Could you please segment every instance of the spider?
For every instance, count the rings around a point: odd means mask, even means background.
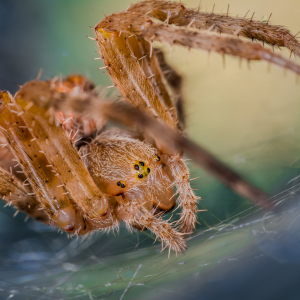
[[[194,231],[197,220],[199,198],[190,186],[190,174],[183,158],[184,152],[225,184],[241,195],[267,208],[271,207],[268,196],[243,179],[202,148],[185,138],[185,118],[180,76],[167,64],[161,51],[153,47],[154,41],[217,52],[249,60],[265,60],[300,75],[300,66],[286,58],[248,39],[257,40],[275,47],[287,47],[295,56],[300,56],[300,43],[287,29],[251,19],[233,18],[226,14],[203,13],[199,9],[188,9],[181,3],[159,0],[145,0],[132,5],[124,12],[107,16],[93,28],[101,59],[106,70],[122,97],[120,102],[102,98],[94,84],[81,75],[71,75],[64,79],[57,77],[47,81],[36,80],[27,83],[13,96],[6,91],[0,92],[0,130],[3,140],[0,173],[0,195],[3,200],[38,220],[56,226],[69,234],[84,235],[97,230],[107,231],[118,229],[121,220],[125,222],[129,229],[150,230],[163,245],[179,253],[186,249],[185,235]],[[177,201],[181,210],[181,218],[174,224],[162,219],[162,215],[175,207]],[[132,128],[126,129],[109,128],[105,126],[109,119]],[[16,161],[16,166],[10,163]]]

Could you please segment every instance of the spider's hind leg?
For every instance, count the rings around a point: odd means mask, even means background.
[[[6,171],[0,167],[0,198],[4,201],[13,206],[17,209],[27,214],[35,219],[44,223],[49,223],[49,218],[45,211],[40,208],[42,208],[40,202],[36,199],[34,195],[32,195],[32,191],[26,186],[22,185],[20,181],[11,174]]]

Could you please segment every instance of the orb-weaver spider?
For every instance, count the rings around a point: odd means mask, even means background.
[[[183,137],[184,121],[180,76],[167,65],[162,52],[153,48],[153,41],[164,42],[237,56],[249,60],[265,60],[300,74],[300,66],[260,45],[238,37],[243,37],[261,41],[276,47],[285,46],[299,57],[300,53],[299,42],[288,30],[251,19],[242,19],[184,8],[183,4],[159,0],[146,0],[131,6],[123,13],[108,16],[94,27],[97,42],[105,68],[127,104],[103,101],[97,93],[94,85],[80,75],[72,75],[65,79],[55,78],[46,82],[34,81],[25,84],[13,98],[8,92],[1,92],[0,129],[8,147],[3,149],[0,185],[0,194],[3,199],[37,219],[57,226],[69,233],[83,235],[98,229],[108,230],[117,228],[121,219],[129,226],[142,230],[148,228],[168,247],[178,252],[186,248],[183,233],[190,233],[195,228],[198,198],[189,185],[189,173],[182,156],[184,152],[241,195],[269,207],[266,195],[248,183],[209,154]],[[182,212],[178,228],[161,219],[162,212],[171,210],[177,204],[173,189],[175,184],[179,195],[177,200],[182,208]],[[134,132],[103,128],[107,118],[134,127]],[[18,164],[11,174],[4,170],[11,167],[7,158],[13,154]],[[168,77],[163,77],[166,70],[171,70]],[[99,131],[99,121],[103,129]],[[229,35],[218,35],[223,32]],[[170,89],[173,97],[168,94]]]

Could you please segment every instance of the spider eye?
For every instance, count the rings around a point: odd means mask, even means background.
[[[143,166],[145,165],[144,162],[139,162],[140,165]]]
[[[139,174],[138,177],[138,178],[142,179],[140,178],[143,178],[143,174]]]
[[[160,161],[160,157],[156,154],[154,156],[155,160]]]
[[[122,183],[121,186],[121,188],[125,188],[125,184]]]
[[[118,180],[117,185],[120,186],[121,184],[120,180],[119,182]]]
[[[147,168],[147,172],[150,173],[150,168]]]
[[[134,169],[137,170],[139,170],[139,166],[138,165],[134,165]]]

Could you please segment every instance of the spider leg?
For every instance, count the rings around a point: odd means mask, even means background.
[[[50,168],[58,177],[64,186],[88,218],[101,221],[101,218],[108,213],[109,208],[107,200],[94,183],[83,163],[81,158],[62,127],[55,123],[55,119],[44,109],[33,104],[33,97],[39,101],[44,98],[48,98],[50,94],[50,86],[48,82],[30,82],[23,86],[16,96],[16,102],[23,113],[23,118],[27,126],[32,128],[32,132],[37,139],[42,151],[44,151],[50,161]],[[28,105],[32,103],[30,107]]]
[[[121,14],[108,16],[96,26],[95,30],[97,38],[98,44],[102,43],[104,38],[111,42],[115,37],[116,33],[124,28],[123,33],[129,35],[135,34],[139,37],[143,37],[151,43],[157,41],[165,43],[181,45],[187,47],[200,49],[208,51],[213,51],[224,55],[226,54],[249,60],[264,60],[279,66],[283,68],[288,69],[299,75],[300,75],[300,65],[278,54],[274,53],[270,50],[257,43],[252,43],[248,41],[228,36],[223,36],[213,33],[193,30],[186,28],[177,28],[154,22],[143,15],[131,12],[126,12]]]
[[[177,231],[172,225],[161,219],[160,215],[154,215],[155,211],[150,211],[141,206],[140,204],[133,201],[129,202],[124,202],[118,207],[117,214],[118,218],[122,220],[126,223],[129,228],[136,226],[141,228],[145,227],[152,231],[157,239],[161,240],[162,244],[167,247],[177,252],[182,252],[186,250],[186,243],[183,237],[183,234]]]
[[[34,86],[29,84],[16,95],[16,100],[22,107],[22,109],[15,103],[13,98],[5,92],[1,94],[2,99],[0,127],[2,133],[6,138],[11,148],[27,176],[33,190],[32,196],[37,197],[45,210],[57,226],[71,233],[79,233],[83,231],[87,232],[97,227],[102,227],[111,226],[112,222],[111,214],[108,208],[107,200],[101,195],[104,202],[90,201],[90,210],[87,214],[83,208],[84,214],[82,216],[80,204],[76,203],[74,208],[74,201],[68,188],[75,185],[72,175],[72,168],[68,168],[67,173],[67,177],[62,178],[63,173],[68,166],[65,159],[59,162],[60,154],[54,145],[59,145],[58,140],[65,140],[60,131],[63,128],[57,127],[53,123],[47,124],[59,130],[55,131],[42,126],[40,121],[44,118],[49,122],[49,115],[46,119],[43,109],[35,106],[33,102],[25,102],[30,98],[36,96],[40,99],[44,99],[45,93],[38,93],[42,91],[38,89],[35,91],[29,89]],[[101,210],[106,212],[106,217],[103,218],[100,224],[98,220]],[[50,143],[53,131],[57,134],[51,146]],[[44,83],[38,83],[36,87],[42,87],[43,91],[46,91]],[[79,159],[75,149],[75,153],[71,159]],[[76,162],[77,169],[80,165],[80,162]],[[76,183],[78,186],[78,178],[75,176]],[[80,171],[81,176],[84,176],[81,169]],[[88,223],[95,223],[89,227]],[[27,113],[30,109],[33,114]],[[97,193],[92,195],[97,198]],[[87,216],[89,221],[85,222]],[[101,193],[97,188],[96,192]],[[34,116],[35,112],[39,116]],[[54,148],[56,152],[52,154]],[[86,182],[89,178],[84,178]],[[86,193],[91,192],[85,190]]]
[[[189,183],[190,182],[189,175],[190,177],[189,171],[181,156],[173,156],[169,157],[168,163],[170,167],[172,174],[174,177],[179,196],[178,200],[182,209],[181,217],[180,218],[179,223],[181,223],[181,230],[186,233],[191,233],[195,229],[195,225],[197,220],[197,211],[198,213],[197,204],[198,200],[202,200],[200,197],[196,196]]]
[[[1,129],[0,132],[0,166],[5,170],[10,173],[21,181],[27,180],[26,179],[26,177],[21,168],[14,155],[10,149],[9,150],[9,145],[7,142],[6,138],[1,134]]]
[[[257,40],[270,45],[278,47],[285,47],[299,57],[300,55],[300,43],[290,31],[280,26],[269,25],[269,22],[257,21],[253,20],[253,14],[251,19],[241,18],[234,18],[227,15],[223,15],[197,11],[193,9],[185,8],[182,4],[169,1],[159,0],[147,0],[136,3],[127,10],[141,14],[147,14],[147,16],[155,18],[162,21],[168,20],[168,23],[178,26],[195,28],[199,29],[216,31],[218,33],[224,33],[232,35],[245,37],[253,40]]]
[[[25,186],[16,178],[11,174],[6,171],[0,167],[0,198],[2,199],[10,205],[12,205],[19,210],[22,211],[35,219],[44,223],[49,223],[49,218],[47,214],[42,210],[41,203],[32,195],[28,195],[32,191]]]
[[[30,185],[26,179],[26,184],[22,184],[20,180],[0,167],[0,197],[3,201],[7,202],[7,205],[11,205],[15,207],[17,211],[21,211],[38,221],[51,225],[53,222],[47,213],[44,209],[42,204],[34,194],[32,190]],[[87,234],[89,232],[96,229],[91,223],[84,219],[80,211],[76,211],[75,216],[76,221],[73,229],[69,227],[68,233],[72,234],[81,235]]]
[[[164,75],[161,68],[159,59],[156,54],[160,50],[155,49],[151,56],[151,48],[149,43],[142,38],[138,38],[134,35],[127,39],[127,43],[133,54],[137,59],[147,78],[153,86],[160,100],[164,105],[166,110],[170,112],[174,122],[176,125],[178,122],[178,118],[176,109],[167,89],[166,85],[164,81]]]
[[[111,77],[114,83],[114,86],[117,87],[125,100],[134,106],[139,108],[152,116],[161,120],[175,130],[176,126],[172,115],[172,111],[166,108],[164,104],[161,100],[151,82],[151,78],[147,77],[139,61],[135,57],[130,47],[137,49],[139,48],[132,45],[126,40],[131,39],[120,31],[109,32],[100,27],[96,27],[95,32],[98,37],[98,46],[107,71]]]
[[[12,98],[8,93],[4,92],[0,95],[2,101],[1,110],[0,129],[7,140],[7,141],[27,176],[27,177],[30,182],[34,192],[30,195],[38,197],[48,215],[51,216],[58,226],[67,231],[73,230],[75,223],[75,211],[72,207],[68,195],[64,195],[64,190],[59,180],[46,166],[50,164],[44,153],[40,148],[38,144],[18,113],[16,106],[12,102]]]
[[[175,105],[176,103],[176,109],[178,116],[178,118],[181,124],[181,127],[184,128],[186,124],[185,119],[184,101],[182,91],[182,77],[166,62],[164,54],[161,50],[157,49],[156,48],[155,55],[159,63],[159,65],[164,76],[172,90],[173,90],[174,96],[176,100]]]

